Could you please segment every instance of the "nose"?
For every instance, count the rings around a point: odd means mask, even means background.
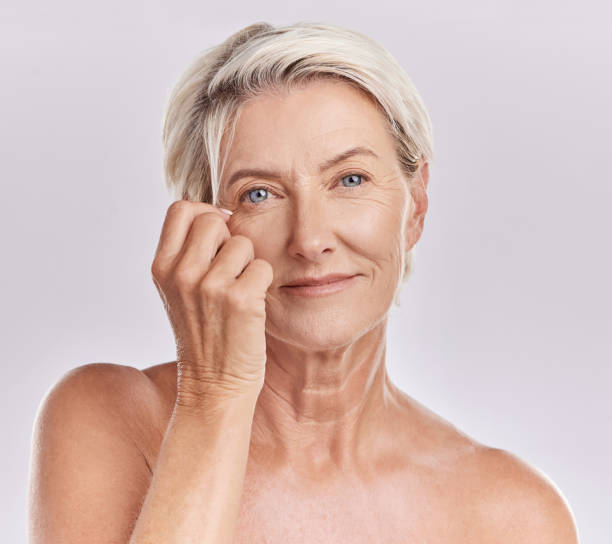
[[[318,189],[311,189],[295,196],[289,219],[289,238],[288,251],[291,256],[299,260],[314,262],[322,262],[336,251],[337,243],[336,231],[337,219],[333,213],[332,205]]]

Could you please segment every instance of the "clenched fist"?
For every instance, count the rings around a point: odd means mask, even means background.
[[[168,209],[151,269],[153,280],[162,299],[175,336],[178,371],[176,404],[196,407],[204,394],[240,394],[244,392],[260,391],[264,381],[266,356],[265,329],[265,303],[266,293],[273,279],[273,268],[266,260],[255,259],[252,241],[243,235],[231,235],[227,225],[230,216],[212,204],[179,200],[172,203]]]

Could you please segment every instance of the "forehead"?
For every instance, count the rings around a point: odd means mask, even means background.
[[[322,159],[341,152],[350,147],[359,146],[371,147],[383,159],[390,159],[395,156],[395,142],[389,131],[385,117],[368,96],[346,83],[327,80],[310,82],[299,88],[260,95],[244,103],[237,123],[233,141],[228,154],[226,172],[246,166],[273,166],[291,168],[309,168],[318,165]]]

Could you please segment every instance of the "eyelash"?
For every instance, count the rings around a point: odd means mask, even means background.
[[[264,189],[269,192],[275,194],[273,190],[267,186],[263,185],[258,185],[249,188],[240,194],[239,199],[240,202],[246,201],[249,193],[258,189]],[[362,178],[362,181],[369,182],[370,178],[366,175],[361,173],[355,172],[351,172],[342,175],[337,178],[334,186],[341,182],[344,178],[352,176],[358,176]],[[258,204],[258,203],[249,202],[250,205],[254,206]],[[363,185],[361,184],[354,187],[361,187]],[[344,187],[347,189],[351,189],[352,187]]]

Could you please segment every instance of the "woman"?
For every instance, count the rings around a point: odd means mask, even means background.
[[[88,364],[70,371],[47,395],[37,417],[32,464],[30,526],[31,542],[185,543],[189,542],[574,543],[578,540],[570,511],[553,483],[510,453],[478,443],[398,389],[385,372],[387,312],[410,271],[413,251],[423,229],[432,146],[431,122],[416,90],[390,54],[366,36],[334,26],[302,23],[279,28],[263,23],[249,26],[208,51],[187,70],[171,96],[164,122],[166,179],[178,198],[167,211],[151,271],[176,337],[177,360],[140,370],[124,365]]]

